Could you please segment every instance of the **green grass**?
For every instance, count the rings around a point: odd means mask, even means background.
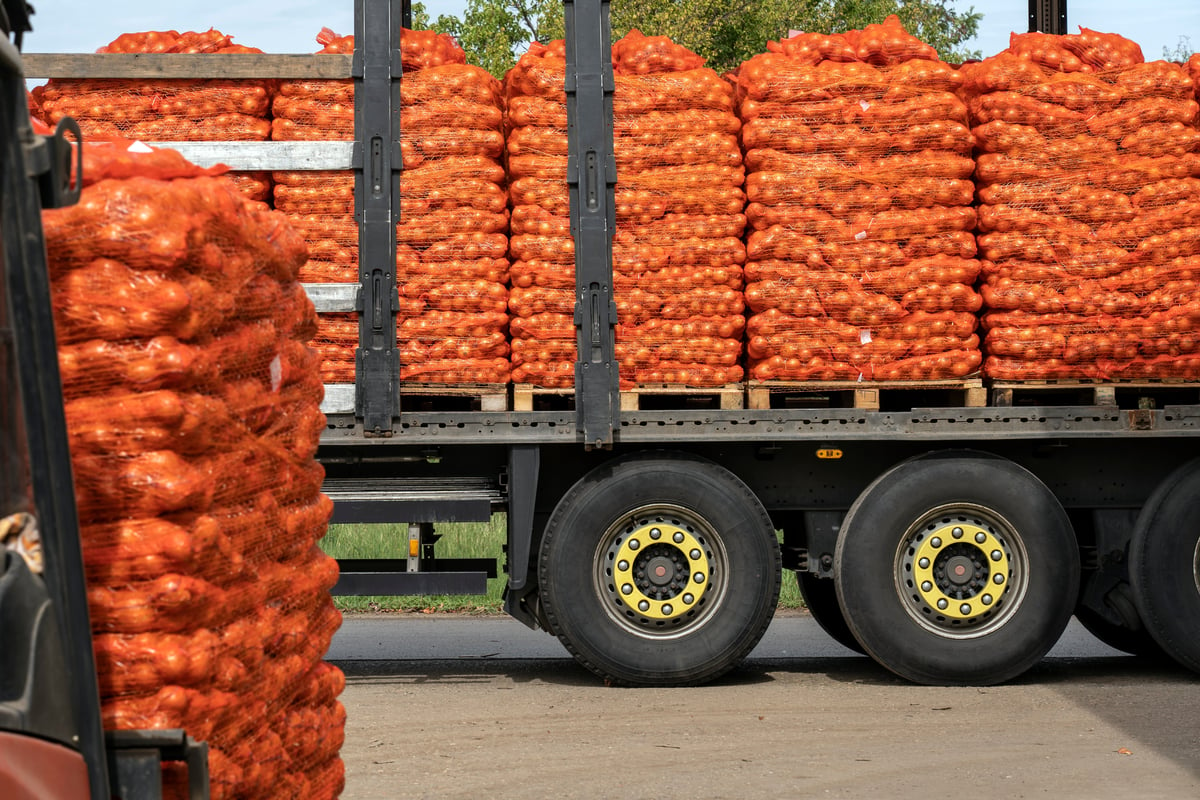
[[[450,558],[495,558],[501,577],[488,580],[487,595],[441,595],[336,597],[335,601],[338,608],[344,611],[452,612],[485,614],[502,612],[502,592],[505,582],[502,571],[504,560],[502,549],[506,533],[506,520],[504,514],[496,514],[489,523],[441,523],[434,528],[440,536],[436,546],[437,557]],[[407,554],[408,529],[406,524],[331,525],[321,544],[326,553],[336,558],[404,558]],[[779,606],[783,608],[803,608],[795,579],[790,573],[784,573]]]
[[[502,592],[506,578],[488,579],[487,595],[337,596],[334,603],[343,611],[405,611],[430,612],[451,611],[465,613],[499,613],[502,609]],[[407,524],[365,524],[361,525],[331,525],[320,545],[328,555],[338,558],[403,558],[407,557],[408,529]],[[502,550],[506,534],[506,518],[499,513],[488,523],[443,523],[435,526],[435,533],[441,537],[436,544],[436,556],[444,558],[492,558],[497,560],[497,571],[501,573],[504,562]]]

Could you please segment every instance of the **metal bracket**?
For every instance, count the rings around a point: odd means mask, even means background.
[[[26,149],[28,176],[37,181],[41,197],[41,204],[44,209],[62,208],[76,204],[81,196],[83,170],[82,153],[82,135],[78,125],[74,119],[67,117],[59,121],[53,133],[48,136],[35,136]],[[74,148],[63,133],[71,132],[75,143]],[[75,157],[74,171],[72,169],[72,153]]]
[[[399,69],[392,63],[400,48],[400,22],[403,16],[403,0],[389,0],[385,3],[355,3],[355,140],[363,145],[354,154],[361,159],[361,169],[355,170],[355,206],[358,212],[360,280],[359,345],[356,351],[356,415],[362,418],[364,436],[390,437],[400,409],[399,381],[400,361],[396,338],[397,285],[396,278],[396,227],[399,216],[400,174],[402,166],[395,157],[400,104]],[[382,11],[385,19],[374,19],[376,10]]]
[[[162,761],[186,762],[188,777],[188,800],[208,800],[210,793],[207,743],[194,741],[183,730],[173,729],[157,730],[121,730],[105,731],[112,793],[117,797],[144,800],[160,800],[163,796]]]
[[[1067,0],[1029,0],[1029,31],[1060,35],[1067,34]]]
[[[616,306],[613,297],[612,264],[612,240],[616,225],[615,208],[616,165],[613,150],[613,87],[609,6],[608,0],[565,0],[566,60],[565,88],[567,101],[568,139],[567,175],[570,203],[571,231],[575,241],[577,356],[575,374],[575,396],[577,428],[587,449],[611,447],[620,424],[618,365],[615,356]]]

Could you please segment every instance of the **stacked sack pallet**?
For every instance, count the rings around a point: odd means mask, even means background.
[[[573,387],[576,344],[574,322],[574,243],[571,235],[567,181],[567,119],[565,87],[565,41],[556,39],[547,46],[534,41],[504,78],[506,110],[506,163],[512,207],[510,244],[511,286],[509,299],[512,376],[513,383],[553,388]]]
[[[1183,67],[1162,61],[1145,63],[1138,45],[1119,36],[1082,29],[1079,35],[1013,34],[1009,50],[965,69],[966,87],[978,142],[979,243],[984,267],[986,375],[1003,380],[1083,379],[1102,380],[1200,378],[1200,136],[1193,82]]]
[[[301,281],[308,283],[357,283],[358,227],[354,217],[354,178],[352,172],[314,171],[277,171],[272,174],[274,207],[287,215],[292,225],[303,234],[309,245],[308,260],[301,270]],[[353,82],[349,80],[284,80],[279,82],[272,104],[271,140],[276,141],[351,141],[354,136]],[[340,37],[325,28],[316,39],[323,47],[317,54],[353,54],[353,37]],[[351,347],[349,364],[341,364],[353,381],[353,351]],[[356,327],[352,340],[358,340]]]
[[[617,227],[613,241],[614,298],[617,306],[616,350],[622,388],[662,384],[710,387],[739,381],[744,302],[741,295],[744,217],[743,175],[731,86],[692,53],[662,37],[645,37],[635,30],[614,45],[614,151],[617,168],[615,199]],[[545,387],[572,387],[576,346],[574,322],[575,279],[566,176],[567,139],[564,85],[565,51],[561,40],[545,46],[533,45],[506,78],[509,129],[507,147],[513,209],[511,246],[513,286],[510,297],[514,382]]]
[[[274,81],[251,79],[158,80],[74,79],[52,79],[33,93],[40,106],[40,118],[53,126],[66,116],[77,120],[85,140],[127,139],[154,142],[193,141],[265,141],[271,132],[270,107]],[[154,31],[124,34],[96,52],[101,53],[234,54],[263,52],[256,48],[233,44],[232,38],[212,28],[205,32]],[[252,171],[226,174],[248,198],[265,203],[270,197],[269,173]]]
[[[613,243],[614,288],[618,306],[616,354],[625,383],[718,387],[742,380],[741,354],[744,329],[743,266],[745,262],[744,170],[737,135],[741,125],[734,111],[734,87],[711,69],[703,68],[703,59],[662,36],[646,37],[634,30],[614,45],[614,149],[617,168],[617,227]]]
[[[333,507],[320,490],[324,471],[314,457],[324,423],[316,353],[305,345],[315,329],[315,311],[295,276],[305,257],[305,243],[278,214],[244,200],[216,170],[200,170],[171,150],[90,142],[85,149],[83,194],[78,205],[44,213],[60,362],[105,729],[180,729],[208,745],[213,798],[337,797],[343,784],[344,710],[337,699],[345,683],[340,671],[321,660],[341,619],[329,593],[338,576],[337,563],[318,549]],[[176,796],[186,789],[180,772],[171,771]]]
[[[507,383],[509,372],[507,334],[508,214],[501,155],[503,144],[500,84],[481,68],[465,64],[465,52],[446,34],[402,30],[401,139],[400,219],[397,232],[398,335],[402,380],[442,384]],[[352,174],[320,172],[275,173],[275,208],[288,214],[310,242],[310,259],[301,277],[309,283],[357,283],[358,225],[354,218],[354,183]],[[274,104],[274,140],[349,140],[354,136],[354,89],[351,81],[283,82]],[[322,314],[317,346],[322,351],[326,383],[353,382],[358,332],[357,314]],[[339,37],[326,29],[318,39],[329,53],[353,53],[353,37]]]
[[[882,24],[836,35],[800,34],[768,46],[770,51],[746,61],[737,72],[747,174],[749,234],[746,273],[748,355],[751,379],[799,381],[959,379],[977,372],[982,361],[976,329],[981,299],[972,287],[980,271],[975,256],[971,137],[965,104],[954,94],[962,81],[956,69],[938,60],[933,48],[908,35],[894,15]]]

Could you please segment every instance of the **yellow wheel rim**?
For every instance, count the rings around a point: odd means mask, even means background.
[[[962,521],[944,525],[923,537],[917,545],[912,559],[915,587],[922,601],[942,616],[954,620],[969,620],[980,617],[992,610],[1007,588],[1010,565],[1005,546],[991,531]]]
[[[615,553],[612,576],[618,599],[633,613],[650,620],[673,620],[687,615],[700,601],[710,585],[711,567],[703,544],[688,530],[669,523],[655,522],[638,527],[622,540]]]

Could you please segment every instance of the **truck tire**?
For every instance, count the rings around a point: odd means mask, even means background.
[[[1130,579],[1139,613],[1149,632],[1165,652],[1181,664],[1200,673],[1200,458],[1182,465],[1159,485],[1144,506],[1136,522],[1130,548]]]
[[[1080,562],[1074,533],[1066,513],[1052,493],[1036,476],[1010,461],[978,453],[957,451],[931,454],[899,464],[881,475],[857,498],[845,518],[834,554],[838,598],[851,630],[869,655],[896,674],[918,683],[940,685],[988,685],[1011,680],[1038,662],[1060,637],[1075,607],[1080,576]]]
[[[800,593],[809,612],[824,631],[841,645],[861,654],[865,654],[861,644],[856,640],[843,614],[837,598],[836,588],[833,579],[820,578],[811,573],[797,571],[796,576]]]
[[[551,514],[541,542],[538,570],[541,601],[550,628],[579,662],[610,683],[626,685],[688,685],[710,681],[731,669],[757,644],[769,624],[778,601],[782,570],[779,546],[770,517],[747,485],[721,466],[685,454],[655,452],[619,458],[591,471],[569,490]]]

